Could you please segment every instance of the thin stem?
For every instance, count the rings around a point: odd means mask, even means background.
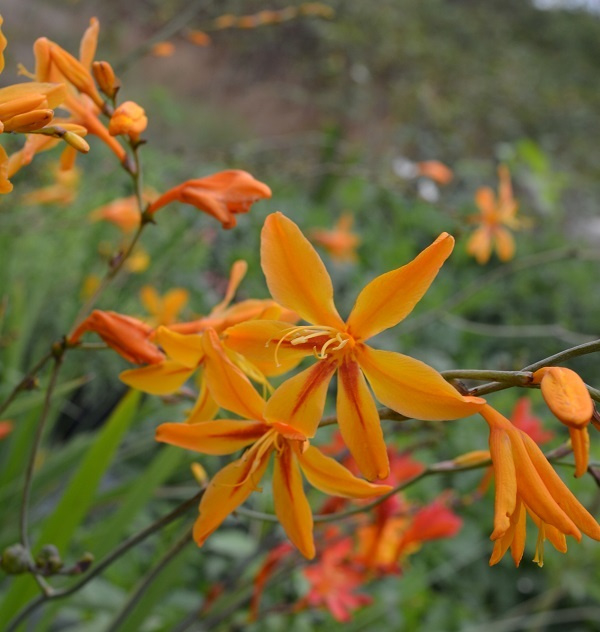
[[[57,381],[58,376],[62,363],[64,352],[64,347],[54,354],[54,363],[46,393],[42,410],[35,433],[26,471],[20,515],[20,536],[21,544],[29,550],[28,523],[28,511],[34,472],[37,456],[46,422],[50,411],[52,397]]]
[[[37,373],[38,373],[53,356],[53,351],[51,348],[37,363],[33,368],[29,370],[19,383],[15,386],[4,402],[0,406],[0,415],[7,409],[21,391],[26,390],[33,382]]]
[[[173,546],[166,551],[159,561],[147,574],[138,585],[116,617],[107,629],[107,632],[114,632],[119,629],[139,601],[158,576],[164,569],[188,544],[192,542],[192,530],[190,527],[181,538],[175,542]]]
[[[123,555],[130,549],[175,520],[197,504],[204,494],[204,490],[200,490],[196,495],[182,503],[170,512],[136,534],[125,540],[101,561],[93,566],[87,574],[70,587],[60,590],[56,590],[46,595],[40,595],[34,599],[21,610],[9,624],[5,632],[15,632],[21,623],[48,601],[66,597],[78,591]]]

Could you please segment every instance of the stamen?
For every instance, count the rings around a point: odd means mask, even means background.
[[[533,562],[537,563],[539,567],[543,567],[544,561],[543,562],[544,552],[545,530],[545,522],[540,522],[536,544],[536,550]]]

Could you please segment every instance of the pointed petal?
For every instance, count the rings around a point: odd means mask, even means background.
[[[590,537],[596,540],[600,540],[600,526],[595,519],[579,502],[552,467],[536,443],[525,434],[522,438],[527,452],[535,468],[543,480],[545,485],[558,504],[579,528]],[[564,533],[569,533],[552,522],[545,519],[540,513],[536,511],[539,517],[546,522],[558,527]]]
[[[495,494],[494,529],[490,537],[493,541],[502,537],[511,529],[511,517],[515,511],[517,502],[517,483],[510,439],[503,429],[491,426],[489,442],[495,477]]]
[[[524,527],[525,525],[524,521],[525,519],[524,506],[519,499],[513,514],[510,518],[510,525],[507,531],[502,536],[495,540],[492,554],[489,563],[490,566],[494,565],[500,561],[510,546],[516,566],[518,567],[522,556],[522,550],[521,555],[517,560],[513,546],[514,540],[519,523],[522,517]]]
[[[167,328],[168,327],[160,326],[155,333],[155,340],[164,350],[170,358],[186,366],[196,368],[201,361],[204,355],[202,344],[202,336],[193,334],[189,335],[178,333]]]
[[[253,491],[257,490],[257,486],[265,472],[268,463],[269,451],[256,458],[251,448],[242,458],[228,465],[218,472],[208,486],[200,504],[200,514],[194,525],[193,536],[198,546],[202,546],[208,536],[216,530],[229,514],[245,501]]]
[[[503,227],[497,227],[495,231],[495,245],[496,251],[500,260],[505,262],[511,260],[514,256],[516,247],[513,236],[509,230]]]
[[[273,493],[275,512],[288,537],[306,558],[311,559],[315,557],[315,549],[313,537],[313,521],[312,512],[304,491],[302,479],[296,457],[288,445],[276,456],[273,477]]]
[[[484,218],[489,218],[493,217],[496,211],[496,200],[494,192],[490,187],[481,187],[476,191],[475,198],[475,202],[482,214]]]
[[[141,289],[139,294],[142,304],[148,313],[155,315],[159,313],[161,304],[160,297],[158,293],[154,287],[148,285],[144,285]]]
[[[522,559],[524,552],[526,540],[526,509],[520,498],[515,512],[516,520],[513,538],[511,545],[511,555],[516,567],[518,567]]]
[[[268,401],[265,410],[264,417],[270,422],[283,422],[299,430],[308,438],[313,437],[315,433],[324,409],[328,386],[336,367],[336,363],[328,360],[322,360],[297,375],[287,380],[278,387]]]
[[[182,288],[175,288],[170,290],[164,295],[163,302],[163,307],[162,320],[166,323],[171,323],[175,321],[179,313],[188,301],[189,299],[189,292]]]
[[[181,423],[163,423],[156,430],[156,441],[166,443],[205,454],[218,455],[224,455],[231,454],[252,444],[262,437],[265,433],[269,431],[270,427],[260,422],[237,420],[215,420],[193,424]]]
[[[317,448],[311,446],[303,453],[297,455],[303,472],[309,482],[312,486],[329,495],[347,498],[370,498],[383,495],[391,491],[392,487],[388,485],[375,485],[357,477],[335,460],[322,454]]]
[[[228,286],[224,297],[222,301],[213,307],[210,313],[212,315],[218,314],[228,307],[234,296],[241,282],[247,273],[248,265],[245,260],[238,260],[233,263],[231,268]]]
[[[212,396],[220,406],[248,419],[262,419],[265,402],[241,370],[233,364],[227,356],[215,331],[209,328],[203,335],[203,347],[206,355],[205,360],[205,378]]]
[[[474,257],[479,264],[483,265],[487,263],[491,255],[491,234],[489,230],[486,226],[481,226],[473,231],[467,243],[466,248],[467,253]]]
[[[424,250],[412,261],[404,266],[375,278],[360,293],[347,321],[348,331],[355,339],[365,340],[388,328],[392,327],[401,321],[408,315],[423,296],[435,278],[444,262],[453,250],[455,240],[447,233],[442,233],[429,247]]]
[[[587,427],[579,429],[569,427],[569,432],[576,465],[575,473],[575,477],[580,477],[586,473],[588,468],[589,458],[590,439]]]
[[[333,289],[330,277],[320,257],[295,223],[278,212],[268,216],[263,227],[261,239],[261,263],[271,295],[276,301],[293,310],[310,323],[343,329],[344,325],[333,303]]]
[[[133,388],[155,395],[164,395],[173,393],[179,390],[193,373],[195,369],[190,368],[172,360],[168,360],[159,364],[155,364],[137,369],[127,370],[118,375],[122,382]]]
[[[312,350],[293,345],[285,339],[278,348],[278,343],[291,329],[290,323],[273,320],[251,320],[228,328],[224,334],[223,342],[225,346],[239,353],[248,359],[256,366],[267,375],[275,375],[289,371],[299,363],[302,358],[312,354]]]
[[[389,475],[389,461],[378,412],[363,375],[356,361],[346,358],[339,368],[338,378],[337,411],[339,429],[345,442],[356,462],[361,472],[368,480],[383,479]]]
[[[210,393],[207,387],[202,369],[197,379],[199,390],[199,394],[193,407],[189,412],[185,422],[188,423],[197,423],[213,419],[219,410],[219,406]]]
[[[424,420],[448,420],[461,418],[476,413],[485,403],[484,399],[461,395],[434,369],[422,362],[407,356],[393,352],[376,350],[366,345],[357,345],[356,349],[357,359],[368,380],[376,398],[385,405],[406,416]]]

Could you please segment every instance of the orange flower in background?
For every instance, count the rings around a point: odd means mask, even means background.
[[[480,225],[473,233],[467,244],[467,252],[474,257],[480,265],[489,262],[493,247],[501,261],[508,261],[514,257],[515,249],[514,239],[508,228],[517,229],[523,225],[516,217],[518,205],[513,196],[510,174],[506,166],[502,165],[498,168],[499,184],[497,198],[490,187],[482,187],[476,191],[475,201],[480,211],[479,216],[474,216],[470,219]]]
[[[81,174],[80,170],[75,167],[68,169],[62,169],[59,164],[52,167],[55,182],[54,184],[34,190],[24,195],[22,199],[25,204],[59,204],[65,206],[71,204],[77,195]]]
[[[94,310],[73,332],[68,339],[68,345],[76,345],[84,333],[90,331],[97,333],[107,345],[114,349],[117,353],[130,362],[137,364],[152,364],[162,362],[165,358],[164,354],[148,340],[152,330],[150,326],[137,319],[110,311]]]
[[[365,341],[404,319],[425,293],[453,248],[454,239],[445,232],[410,263],[376,278],[361,291],[346,323],[341,319],[333,303],[333,286],[324,264],[296,224],[279,212],[267,217],[262,233],[261,257],[262,265],[271,294],[277,302],[298,313],[309,325],[290,327],[282,322],[250,321],[231,328],[226,332],[226,345],[256,363],[277,365],[304,355],[316,355],[317,363],[283,383],[274,393],[269,401],[272,413],[308,437],[313,437],[321,417],[330,380],[338,371],[337,415],[340,431],[361,471],[368,479],[385,478],[389,472],[388,457],[376,406],[365,379],[365,374],[377,399],[387,406],[409,417],[431,420],[455,419],[473,414],[486,402],[481,398],[461,396],[437,371],[422,362],[401,354],[373,349]]]
[[[188,291],[182,288],[175,288],[168,291],[162,297],[152,286],[144,286],[140,291],[140,298],[146,310],[151,316],[151,325],[156,327],[161,325],[166,326],[172,325],[177,321],[179,313],[187,303],[189,299],[189,295]]]
[[[580,541],[582,532],[594,539],[600,540],[600,526],[575,497],[556,473],[536,443],[525,433],[517,429],[504,417],[487,404],[479,411],[490,427],[490,449],[495,477],[495,505],[494,528],[491,538],[495,543],[489,565],[497,564],[510,546],[514,562],[518,566],[522,558],[525,545],[526,513],[530,515],[538,527],[539,531],[534,561],[543,566],[543,544],[547,538],[559,552],[566,552],[566,535],[571,535]]]
[[[536,417],[531,410],[531,400],[527,397],[521,397],[516,402],[510,419],[514,426],[527,434],[539,445],[546,443],[554,438],[555,434],[552,432],[544,429],[540,418]]]
[[[166,41],[162,41],[154,44],[151,50],[151,54],[156,57],[171,57],[175,52],[175,46],[172,42]]]
[[[106,221],[115,224],[124,233],[129,233],[139,228],[141,221],[141,214],[138,205],[137,196],[130,196],[114,200],[92,211],[89,216],[91,221]]]
[[[117,107],[110,119],[108,131],[111,136],[124,135],[129,136],[130,139],[135,142],[139,141],[140,134],[146,129],[148,122],[144,109],[132,101],[126,101]]]
[[[0,420],[0,440],[5,438],[11,433],[13,429],[13,425],[12,421],[8,420]],[[1,50],[1,44],[2,42],[0,37],[0,52]]]
[[[194,44],[198,46],[205,47],[210,45],[212,41],[209,35],[203,31],[191,29],[187,31],[186,36],[189,41]]]
[[[594,404],[584,382],[577,373],[569,369],[561,367],[545,367],[533,373],[533,381],[540,384],[543,397],[552,412],[569,430],[576,465],[575,476],[580,477],[588,470],[590,440],[587,426],[591,421],[594,411]]]
[[[244,419],[222,419],[191,424],[169,423],[159,426],[156,433],[157,440],[207,454],[224,455],[249,447],[242,457],[226,466],[213,477],[200,503],[200,514],[194,526],[194,538],[199,547],[217,529],[227,516],[246,500],[257,487],[266,470],[271,454],[275,454],[273,481],[273,495],[275,512],[288,537],[304,556],[310,559],[315,555],[312,512],[303,488],[301,471],[311,485],[327,494],[346,497],[367,498],[387,493],[392,488],[382,485],[378,486],[357,478],[336,461],[310,445],[304,435],[288,424],[271,415],[271,400],[265,402],[252,386],[247,377],[226,357],[214,331],[202,338],[205,354],[219,360],[206,364],[205,373],[209,391],[220,406],[238,415]]]
[[[354,262],[357,260],[356,249],[360,243],[360,237],[356,234],[352,232],[353,218],[351,214],[342,214],[332,230],[322,229],[315,229],[311,231],[310,236],[312,241],[321,246],[329,253],[332,258],[341,262]]]
[[[227,170],[199,179],[189,180],[171,189],[162,195],[150,205],[148,212],[152,214],[167,205],[175,201],[192,205],[204,212],[216,218],[225,229],[233,228],[236,224],[235,214],[248,212],[253,203],[261,199],[267,199],[271,197],[271,190],[267,185],[253,178],[252,174],[239,170]]]
[[[440,161],[434,160],[429,160],[427,161],[417,162],[416,164],[418,175],[429,178],[438,184],[443,186],[449,184],[452,180],[454,175],[452,170]]]

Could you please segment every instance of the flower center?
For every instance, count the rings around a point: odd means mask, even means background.
[[[275,361],[277,366],[281,366],[278,359],[278,353],[282,344],[286,343],[296,347],[303,345],[312,345],[312,351],[316,358],[320,360],[327,358],[332,353],[344,349],[348,344],[351,349],[354,345],[354,340],[351,335],[336,328],[324,326],[311,325],[307,326],[302,326],[292,327],[284,331],[282,337],[278,340],[275,352]],[[273,338],[266,343],[267,348]]]

